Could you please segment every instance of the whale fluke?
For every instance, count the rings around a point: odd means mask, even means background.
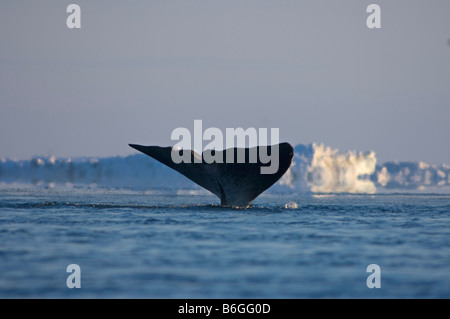
[[[290,166],[293,158],[293,149],[291,145],[287,143],[282,143],[272,146],[259,146],[252,148],[238,149],[240,148],[232,148],[221,151],[208,150],[203,152],[202,156],[191,150],[179,150],[180,154],[184,154],[184,152],[190,152],[190,162],[175,163],[172,159],[172,147],[146,146],[132,144],[128,144],[133,148],[155,159],[180,173],[199,185],[208,190],[220,198],[222,206],[229,206],[234,207],[247,208],[255,198],[281,178]],[[278,145],[278,169],[272,174],[261,174],[261,167],[269,167],[272,163],[262,163],[259,155],[254,163],[249,162],[249,155],[253,152],[259,153],[264,148],[264,154],[271,154],[272,148]],[[205,153],[209,152],[216,158],[223,158],[222,164],[218,161],[213,162],[209,160],[205,162]],[[237,160],[237,155],[241,151],[245,151],[245,162],[240,164]],[[235,159],[232,163],[228,160],[227,154]]]

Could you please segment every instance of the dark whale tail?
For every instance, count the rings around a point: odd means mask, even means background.
[[[172,147],[144,146],[133,144],[128,144],[133,148],[155,159],[180,173],[199,185],[208,190],[220,198],[222,206],[229,206],[234,207],[247,208],[255,198],[281,178],[290,166],[293,158],[293,149],[291,145],[287,143],[283,143],[276,145],[241,149],[237,148],[232,148],[221,151],[208,150],[203,152],[202,156],[191,150],[183,151],[174,151]],[[265,154],[278,155],[277,170],[272,173],[262,173],[261,169],[270,165],[266,160],[263,164],[259,156],[255,157],[255,160],[250,162],[249,159],[251,154],[261,154],[262,151]],[[187,155],[183,152],[190,152],[190,161],[184,161],[179,163],[175,163],[172,158],[172,152]],[[224,160],[215,161],[205,160],[205,154],[207,152],[215,158]],[[238,161],[237,154],[245,154],[245,162]],[[278,147],[278,152],[272,153],[273,147]],[[230,158],[235,160],[230,162]],[[246,153],[238,153],[243,151]]]

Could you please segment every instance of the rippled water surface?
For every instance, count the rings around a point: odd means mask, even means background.
[[[46,190],[17,188],[0,191],[0,297],[5,298],[446,298],[450,297],[450,195],[433,194],[321,195],[287,195],[263,194],[246,210],[220,208],[215,196],[185,193],[181,195],[97,189]],[[81,289],[69,289],[66,284],[68,264],[78,264],[81,270]],[[381,288],[368,289],[366,282],[370,263],[380,265]]]

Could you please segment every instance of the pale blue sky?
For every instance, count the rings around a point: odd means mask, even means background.
[[[450,0],[418,1],[298,1],[224,1],[59,1],[4,1],[0,4],[0,157],[26,159],[36,155],[54,155],[58,157],[127,155],[135,152],[126,144],[173,145],[169,135],[177,127],[193,128],[193,119],[202,119],[204,127],[279,127],[281,140],[294,144],[320,142],[341,150],[374,150],[380,162],[390,160],[420,160],[431,163],[450,163],[450,18]],[[71,30],[66,27],[66,8],[71,2],[81,6],[81,30]],[[381,6],[381,29],[371,30],[366,27],[366,8],[372,2]]]

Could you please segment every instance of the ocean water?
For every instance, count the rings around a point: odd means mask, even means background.
[[[341,194],[261,194],[247,210],[221,208],[215,196],[203,193],[145,192],[95,188],[52,189],[12,187],[0,190],[0,298],[446,298],[450,297],[450,194],[385,194],[363,195]],[[66,280],[72,274],[66,270],[69,264],[79,264],[81,288],[67,288]],[[372,274],[366,269],[371,263],[379,266],[380,288],[367,288],[367,278]]]

